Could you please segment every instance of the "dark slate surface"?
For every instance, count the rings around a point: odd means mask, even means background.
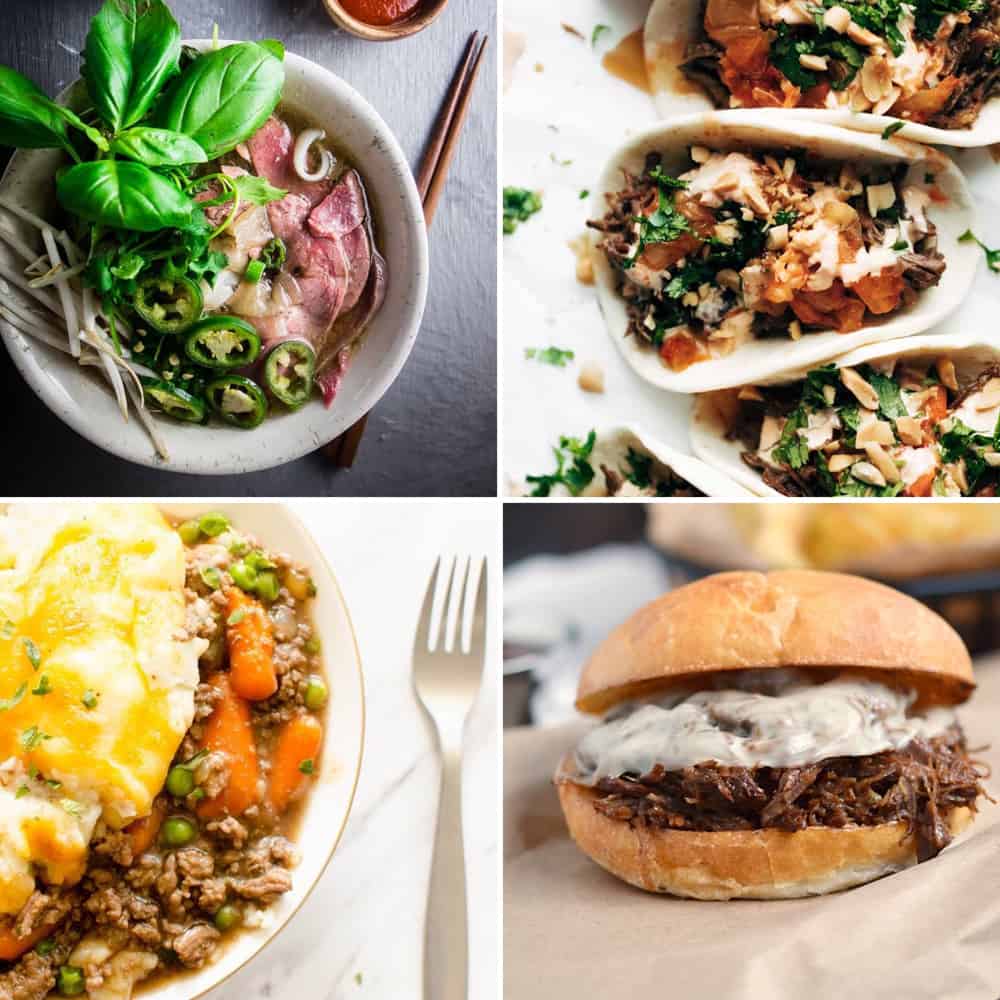
[[[281,38],[289,49],[329,67],[367,96],[394,131],[415,167],[468,35],[474,29],[489,32],[492,42],[431,234],[432,278],[423,328],[406,368],[371,416],[354,469],[338,470],[318,454],[267,472],[229,477],[176,475],[129,464],[94,447],[60,422],[32,393],[0,350],[0,396],[5,416],[5,467],[0,494],[8,496],[89,495],[139,496],[496,495],[496,61],[496,0],[453,0],[438,22],[414,38],[386,44],[365,43],[335,29],[318,0],[169,0],[187,38],[208,36],[217,22],[223,37]],[[31,77],[51,95],[78,75],[78,55],[98,0],[3,0],[0,61]]]

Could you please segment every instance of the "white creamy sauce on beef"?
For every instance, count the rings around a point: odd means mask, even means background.
[[[915,697],[912,692],[897,691],[878,683],[853,679],[837,679],[819,685],[796,680],[772,694],[732,689],[699,691],[682,698],[637,705],[629,714],[603,723],[584,736],[576,750],[577,779],[587,784],[626,773],[645,774],[658,764],[671,771],[709,761],[734,766],[799,767],[837,756],[864,756],[902,748],[917,737],[928,738],[944,733],[956,720],[952,711],[936,707],[922,717],[906,714]]]

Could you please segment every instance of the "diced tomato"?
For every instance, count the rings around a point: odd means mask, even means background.
[[[862,300],[869,311],[876,315],[881,315],[892,312],[899,307],[904,288],[904,282],[899,267],[885,268],[877,274],[866,274],[849,288]]]
[[[932,495],[932,490],[936,474],[936,470],[931,470],[913,482],[906,490],[906,495],[913,497],[928,497]]]
[[[726,50],[720,61],[720,74],[724,83],[733,95],[746,107],[795,107],[799,102],[802,92],[787,80],[768,60],[770,42],[767,35],[759,31],[738,34],[726,43]]]
[[[947,399],[947,392],[944,386],[938,385],[929,392],[923,408],[926,416],[930,421],[932,425],[936,424],[945,418],[948,412]]]
[[[861,300],[847,293],[841,281],[837,278],[828,290],[820,291],[799,291],[791,301],[791,307],[800,321],[808,325],[834,329],[841,333],[852,332],[862,328],[865,311],[865,305]]]
[[[707,359],[707,355],[694,338],[687,334],[673,334],[664,340],[660,348],[660,355],[672,371],[680,372],[696,362]]]
[[[702,242],[691,234],[685,234],[670,242],[666,243],[655,243],[647,245],[639,259],[641,263],[655,271],[659,271],[672,267],[677,261],[690,255],[695,252],[702,246]]]
[[[937,185],[933,185],[927,190],[931,201],[940,204],[947,203],[950,199]]]

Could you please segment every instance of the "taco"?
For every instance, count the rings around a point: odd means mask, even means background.
[[[811,370],[789,373],[768,384],[746,386],[698,396],[693,410],[691,440],[696,454],[759,495],[850,497],[995,497],[1000,486],[1000,349],[979,339],[943,334],[870,345]]]
[[[647,380],[668,389],[692,393],[755,381],[779,371],[824,361],[861,344],[920,333],[959,304],[972,282],[979,256],[974,245],[957,241],[971,224],[970,194],[959,171],[947,157],[931,148],[811,123],[779,123],[763,112],[723,112],[682,119],[640,134],[610,160],[593,201],[596,285],[609,330],[630,365]]]
[[[907,122],[906,137],[921,141],[960,145],[983,145],[1000,140],[1000,67],[1000,0],[881,0],[877,3],[815,0],[655,0],[646,23],[645,47],[662,113],[677,113],[677,89],[670,74],[678,72],[697,84],[714,107],[811,109],[832,121],[870,132]],[[678,63],[677,70],[656,69]]]
[[[688,498],[710,496],[751,496],[750,491],[732,482],[712,467],[632,426],[624,426],[591,431],[584,439],[562,437],[556,449],[556,468],[550,473],[528,475],[512,492],[517,495],[539,497]]]

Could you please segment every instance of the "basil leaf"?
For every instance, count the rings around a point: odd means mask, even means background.
[[[10,68],[0,66],[0,143],[16,148],[56,148],[71,149],[66,129],[66,121],[58,106],[47,97],[34,83]]]
[[[93,20],[85,44],[82,74],[98,114],[116,132],[133,124],[146,114],[167,80],[178,71],[181,46],[180,27],[162,0],[105,0],[103,7]]]
[[[111,144],[111,149],[116,153],[151,166],[183,165],[207,162],[207,156],[199,144],[182,133],[145,126],[137,126],[119,134]]]
[[[284,68],[273,47],[250,42],[234,44],[202,55],[184,71],[165,96],[158,118],[162,127],[185,133],[199,143],[211,159],[223,154],[254,134],[265,122],[279,101],[284,83]]]
[[[61,176],[57,183],[57,196],[64,208],[83,219],[114,228],[142,232],[154,232],[165,228],[192,229],[204,224],[204,214],[195,202],[171,183],[142,164],[123,161],[100,161],[76,165]]]

